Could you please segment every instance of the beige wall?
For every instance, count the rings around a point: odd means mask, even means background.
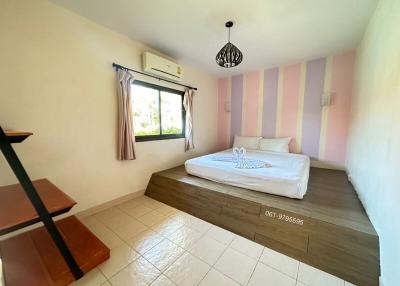
[[[32,179],[47,177],[78,202],[77,211],[144,189],[152,172],[164,169],[181,164],[188,158],[213,151],[216,144],[216,117],[217,111],[216,80],[211,76],[187,66],[184,67],[186,75],[185,82],[195,85],[199,88],[194,101],[195,150],[184,154],[184,140],[180,139],[137,143],[137,161],[121,162],[116,160],[116,96],[115,73],[111,66],[114,61],[140,70],[140,55],[147,47],[98,25],[46,1],[30,0],[0,0],[0,123],[4,128],[33,131],[35,135],[25,142],[15,147]],[[17,182],[3,159],[0,159],[0,185]]]
[[[399,285],[400,277],[400,225],[399,221],[400,213],[400,102],[400,0],[381,0],[376,11],[369,24],[359,49],[356,70],[355,90],[354,95],[348,157],[348,168],[353,183],[380,237],[381,259],[381,267],[384,286]]]

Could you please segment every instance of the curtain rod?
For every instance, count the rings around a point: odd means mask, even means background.
[[[137,73],[150,77],[167,82],[177,85],[185,87],[193,90],[197,90],[197,88],[195,87],[190,86],[182,84],[172,81],[155,76],[142,72],[132,69],[128,68],[118,64],[114,63],[111,65],[117,69],[115,70],[122,69],[123,69],[131,71]]]

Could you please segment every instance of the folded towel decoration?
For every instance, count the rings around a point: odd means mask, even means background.
[[[250,159],[245,157],[246,151],[246,149],[242,147],[241,148],[235,147],[232,151],[234,156],[233,157],[225,156],[214,156],[211,160],[229,162],[235,164],[235,168],[243,169],[247,169],[266,168],[271,167],[271,164],[268,163],[257,159]]]

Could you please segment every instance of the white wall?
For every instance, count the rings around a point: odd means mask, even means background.
[[[199,88],[194,101],[195,150],[188,153],[184,153],[184,140],[180,139],[137,143],[137,161],[120,162],[116,160],[116,133],[117,117],[115,72],[111,66],[113,61],[140,70],[140,54],[149,48],[46,1],[38,0],[0,0],[0,125],[4,128],[33,131],[34,135],[22,144],[14,145],[32,179],[46,177],[75,199],[79,205],[73,209],[77,211],[144,189],[153,172],[181,164],[188,158],[213,151],[216,145],[217,83],[213,77],[185,65],[186,82]],[[4,159],[0,159],[0,185],[17,182]]]
[[[385,286],[399,285],[400,277],[400,139],[400,0],[381,0],[375,13],[370,22],[358,51],[355,86],[352,115],[352,124],[350,132],[348,159],[348,168],[354,185],[380,237],[381,259],[381,267],[383,282]]]

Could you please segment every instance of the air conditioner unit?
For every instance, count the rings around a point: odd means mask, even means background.
[[[183,81],[183,68],[179,65],[169,60],[156,55],[149,52],[144,52],[142,56],[143,71],[147,72],[147,73],[159,76],[168,79],[176,81]]]

